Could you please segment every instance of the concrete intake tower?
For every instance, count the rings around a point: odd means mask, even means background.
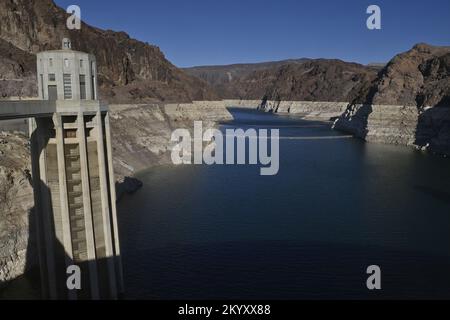
[[[96,59],[93,55],[72,50],[70,40],[64,38],[62,49],[37,53],[37,72],[39,95],[40,101],[19,101],[6,103],[2,110],[8,110],[8,118],[30,117],[30,129],[34,192],[35,196],[35,215],[38,240],[38,247],[44,298],[57,299],[116,299],[123,291],[122,269],[116,208],[115,181],[112,160],[108,105],[98,100]],[[71,289],[67,282],[75,268],[81,271],[81,289]]]

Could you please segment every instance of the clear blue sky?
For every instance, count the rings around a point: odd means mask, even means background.
[[[140,0],[114,1],[108,0],[55,0],[57,4],[65,8],[72,3],[81,6],[83,20],[89,24],[105,29],[127,32],[132,37],[159,46],[171,62],[180,67],[199,65],[224,64],[278,60],[303,57],[316,58],[336,58],[363,63],[388,61],[397,53],[410,49],[415,43],[424,42],[436,45],[450,45],[450,0],[322,0]],[[366,9],[371,4],[380,5],[382,12],[382,30],[369,31],[366,27],[367,14]]]

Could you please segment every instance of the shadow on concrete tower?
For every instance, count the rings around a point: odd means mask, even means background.
[[[46,51],[37,54],[37,70],[39,91],[40,103],[53,112],[30,119],[30,129],[37,235],[42,284],[44,298],[57,299],[117,299],[123,291],[123,282],[116,208],[115,182],[112,161],[108,106],[97,99],[97,84],[96,61],[93,55],[72,50],[70,40],[64,38],[62,50]],[[68,290],[66,283],[68,278],[67,269],[72,266],[78,266],[81,270],[81,290]]]

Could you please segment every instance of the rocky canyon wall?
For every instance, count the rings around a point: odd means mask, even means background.
[[[327,121],[334,121],[333,129],[350,133],[368,142],[413,146],[419,149],[443,155],[450,155],[450,106],[443,106],[420,108],[416,106],[357,104],[351,104],[347,102],[322,102],[300,101],[268,101],[264,104],[258,100],[223,100],[226,106],[242,107],[262,110],[268,112],[296,115],[308,120]]]
[[[24,135],[1,132],[0,135],[0,289],[2,284],[23,274],[28,266],[36,265],[35,246],[32,235],[29,230],[32,223],[31,214],[31,210],[34,206],[33,193],[30,172],[31,168],[28,143],[28,139]]]
[[[419,109],[415,106],[379,105],[372,105],[358,104],[356,105],[349,105],[347,109],[334,123],[334,129],[352,133],[357,137],[369,142],[383,143],[414,146],[419,149],[428,151],[446,156],[450,155],[450,108],[446,107],[423,108]]]
[[[267,112],[283,114],[290,114],[302,117],[307,120],[328,121],[333,120],[341,115],[346,109],[348,105],[348,102],[324,102],[316,101],[318,102],[308,101],[275,101],[269,100],[264,103],[260,100],[224,100],[225,105],[228,107],[239,107],[257,109]]]
[[[175,144],[170,142],[172,132],[177,129],[182,128],[193,130],[194,121],[202,121],[205,128],[215,127],[219,121],[232,120],[231,114],[227,110],[223,101],[194,101],[193,103],[129,105],[111,105],[110,110],[114,163],[117,175],[121,177],[133,175],[137,172],[155,165],[162,165],[171,163],[170,155],[171,149]]]

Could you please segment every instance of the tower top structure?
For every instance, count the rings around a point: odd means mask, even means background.
[[[39,97],[42,100],[98,100],[97,93],[97,69],[95,55],[72,50],[72,44],[69,38],[62,39],[62,49],[41,52],[37,54],[37,67],[38,75]]]

